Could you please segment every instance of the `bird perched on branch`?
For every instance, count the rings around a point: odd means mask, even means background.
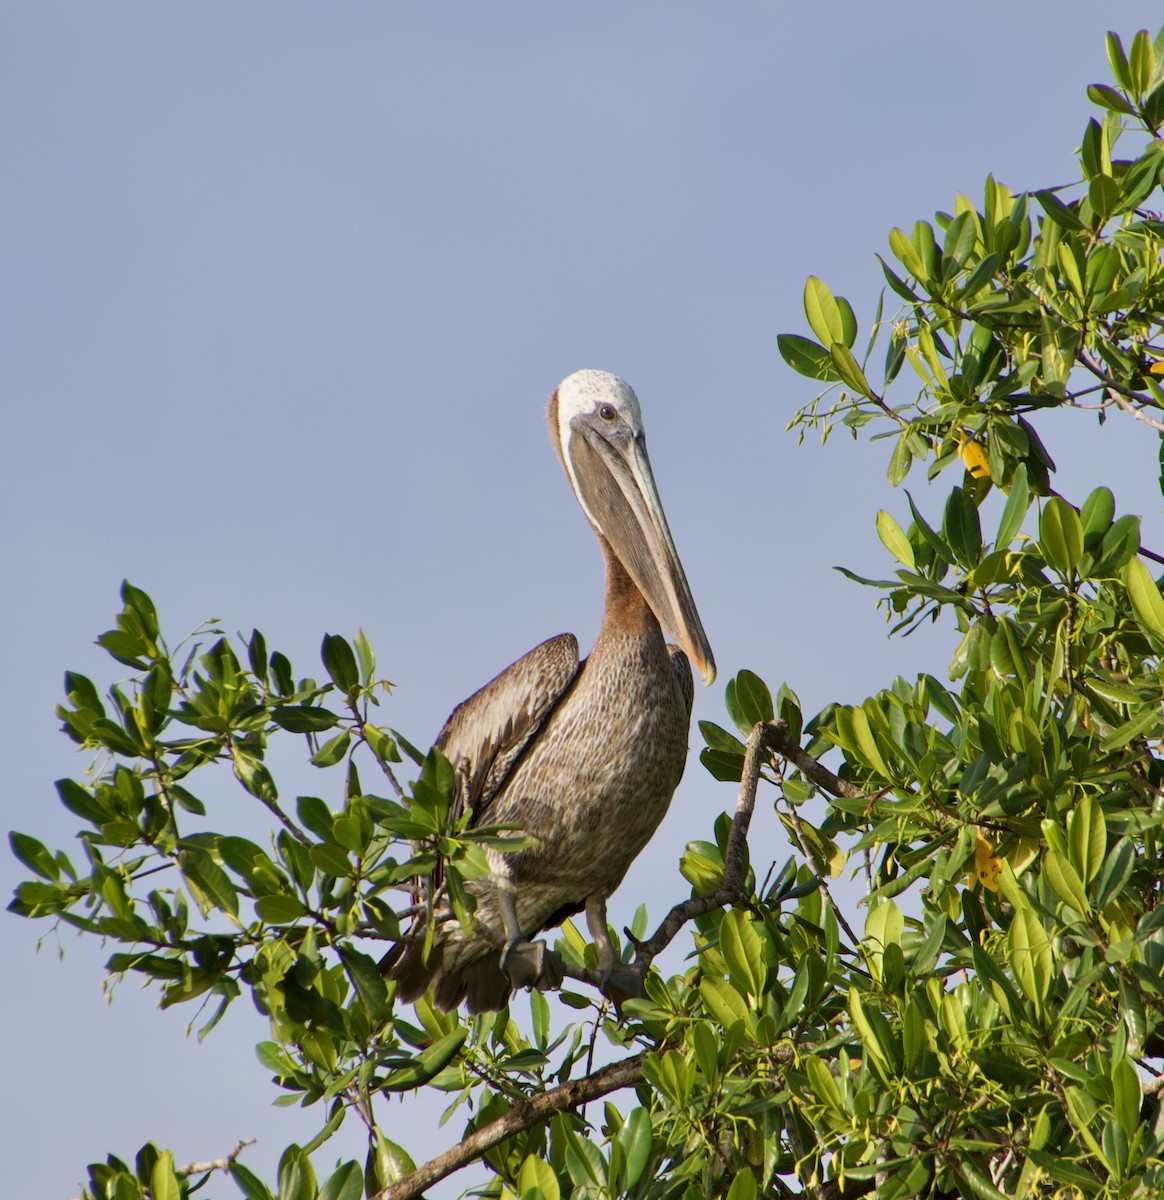
[[[500,1009],[515,987],[561,983],[560,963],[533,935],[584,909],[605,981],[618,970],[606,920],[606,902],[663,818],[684,770],[694,688],[689,658],[709,685],[715,677],[714,660],[671,536],[650,467],[638,400],[628,384],[606,372],[585,369],[565,378],[549,401],[549,434],[578,501],[598,538],[606,569],[604,617],[598,639],[585,661],[572,634],[553,637],[519,659],[453,711],[435,743],[458,769],[473,825],[514,825],[536,840],[532,847],[516,852],[487,851],[491,875],[466,884],[476,901],[475,922],[468,932],[448,913],[440,914],[427,959],[424,930],[416,925],[384,962],[399,999],[411,1003],[433,984],[435,1003],[447,1011],[466,1001],[470,1012]],[[663,627],[677,639],[679,647],[664,642]]]

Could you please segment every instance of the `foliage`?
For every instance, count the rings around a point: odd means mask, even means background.
[[[696,955],[670,978],[654,970],[620,1015],[590,989],[560,993],[576,1022],[532,992],[528,1018],[399,1010],[376,964],[411,908],[447,894],[464,922],[473,918],[461,881],[485,870],[484,847],[520,845],[520,830],[468,828],[449,763],[371,719],[384,693],[367,639],[324,638],[325,683],[301,678],[259,635],[170,652],[149,597],[127,582],[117,625],[99,643],[133,674],[103,698],[87,678],[66,676],[65,732],[97,756],[87,781],[61,780],[59,798],[82,823],[83,867],[24,833],[11,835],[14,852],[37,878],[20,886],[12,908],[118,942],[108,969],[153,980],[164,1007],[198,1001],[208,1033],[232,999],[248,992],[270,1025],[258,1054],[288,1104],[321,1105],[319,1136],[285,1152],[273,1186],[237,1161],[181,1167],[156,1147],[90,1167],[90,1197],[180,1197],[224,1168],[249,1200],[416,1195],[426,1183],[377,1121],[381,1095],[434,1088],[466,1119],[463,1162],[483,1156],[492,1174],[486,1193],[524,1197],[854,1197],[1145,1197],[1164,1193],[1161,1108],[1164,1002],[1164,865],[1161,861],[1164,605],[1136,515],[1120,514],[1108,487],[1074,501],[1055,492],[1049,440],[1057,410],[1092,408],[1100,419],[1138,419],[1146,437],[1164,434],[1162,221],[1145,207],[1161,189],[1164,45],[1139,32],[1129,48],[1108,36],[1114,84],[1088,88],[1101,113],[1081,139],[1082,183],[1017,195],[988,178],[981,207],[959,195],[953,212],[889,235],[896,266],[882,265],[899,313],[877,321],[861,362],[853,307],[810,278],[804,308],[814,337],[781,336],[784,359],[829,388],[793,420],[800,431],[868,427],[891,442],[889,479],[900,484],[916,462],[948,491],[938,516],[931,492],[899,519],[879,512],[875,532],[898,566],[877,588],[896,632],[952,621],[959,636],[945,684],[930,673],[804,721],[794,693],[743,671],[728,685],[724,705],[739,734],[705,722],[702,762],[717,779],[742,781],[737,809],[683,855]],[[719,905],[760,771],[797,854],[762,880],[744,865],[732,906]],[[336,777],[334,806],[307,795],[285,806],[269,765],[271,743],[300,739],[310,763]],[[368,1127],[368,1156],[317,1181],[311,1156],[351,1113]],[[855,934],[829,886],[847,862],[867,873],[864,932]],[[277,824],[265,847],[232,833],[238,788],[267,808]],[[568,921],[556,946],[572,977],[587,983],[597,959]],[[869,384],[877,339],[887,342],[880,392]],[[644,912],[623,955],[643,962]],[[396,780],[402,750],[418,768],[406,791]],[[993,491],[1005,498],[985,537],[982,512]],[[388,798],[364,790],[360,772],[382,778]],[[1119,135],[1138,142],[1130,158],[1115,158]],[[815,761],[832,751],[837,775]]]

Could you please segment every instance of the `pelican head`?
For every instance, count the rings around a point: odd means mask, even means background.
[[[631,387],[613,374],[596,370],[581,370],[565,378],[553,395],[548,413],[551,436],[578,500],[591,525],[609,544],[660,623],[675,637],[698,669],[706,686],[716,678],[714,660],[671,536],[649,462],[639,403]]]

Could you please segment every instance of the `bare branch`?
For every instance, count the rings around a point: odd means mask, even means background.
[[[1151,404],[1150,398],[1129,388],[1123,386],[1098,362],[1085,353],[1081,352],[1078,356],[1083,365],[1103,383],[1105,392],[1115,404],[1141,422],[1164,434],[1164,423],[1148,416],[1136,403],[1147,405]]]
[[[1107,393],[1122,410],[1128,413],[1138,420],[1148,425],[1164,435],[1164,424],[1146,415],[1143,410],[1137,407],[1117,389],[1108,386]]]
[[[194,1175],[208,1174],[214,1171],[228,1171],[246,1147],[255,1143],[256,1138],[246,1138],[239,1141],[235,1148],[224,1158],[199,1162],[195,1162],[175,1167],[175,1174],[187,1177]]]
[[[376,1194],[371,1200],[410,1200],[513,1135],[543,1123],[556,1113],[568,1111],[622,1088],[637,1085],[643,1078],[644,1052],[599,1069],[591,1074],[513,1104],[507,1112],[466,1137],[462,1141]]]
[[[224,1158],[202,1162],[190,1163],[176,1168],[176,1174],[187,1176],[206,1173],[218,1170],[227,1171],[246,1147],[255,1143],[256,1138],[247,1138],[239,1141],[233,1151]]]
[[[644,976],[651,962],[674,938],[687,921],[741,899],[744,893],[744,867],[747,836],[754,809],[761,768],[767,755],[784,743],[790,743],[786,722],[779,721],[769,724],[757,722],[748,738],[735,813],[725,851],[724,883],[712,893],[690,899],[674,906],[652,936],[637,947],[635,965]]]
[[[864,794],[861,789],[849,782],[838,777],[825,767],[789,736],[787,725],[782,721],[775,722],[774,747],[778,753],[798,768],[805,777],[835,797],[858,798]]]

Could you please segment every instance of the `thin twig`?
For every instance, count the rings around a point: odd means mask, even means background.
[[[747,837],[754,810],[761,769],[769,754],[775,752],[796,766],[808,779],[833,795],[855,798],[864,794],[858,787],[836,776],[802,748],[791,736],[786,722],[779,719],[770,723],[757,723],[748,738],[736,808],[725,851],[724,883],[714,892],[691,898],[674,906],[648,940],[636,944],[636,955],[633,969],[644,979],[652,962],[674,939],[685,924],[692,919],[736,902],[744,897],[745,868]],[[568,977],[601,989],[605,981],[598,972],[563,962],[563,970]],[[823,873],[811,854],[805,850],[811,865],[821,879],[822,887],[841,923],[855,946],[858,941],[829,895]]]
[[[634,1086],[643,1080],[644,1052],[599,1069],[592,1074],[566,1083],[549,1091],[538,1093],[529,1099],[516,1102],[502,1115],[469,1135],[462,1141],[376,1194],[370,1200],[411,1200],[460,1168],[479,1158],[491,1148],[520,1132],[545,1122],[556,1113],[570,1111],[588,1102],[623,1088]]]
[[[787,806],[787,813],[799,846],[817,877],[819,887],[837,920],[855,947],[860,945],[860,940],[853,931],[832,895],[828,884],[829,872],[827,865],[819,861],[806,837],[795,805],[789,802]]]
[[[1106,392],[1122,410],[1128,413],[1138,420],[1148,425],[1164,435],[1164,424],[1146,415],[1143,410],[1137,407],[1117,390],[1109,387]]]
[[[789,741],[787,723],[779,721],[772,723],[757,723],[748,738],[736,808],[724,855],[724,882],[718,889],[706,895],[695,897],[674,906],[652,936],[637,947],[635,965],[644,975],[651,962],[674,938],[687,921],[741,899],[744,894],[745,866],[747,835],[754,809],[761,768],[767,755]]]
[[[187,1177],[194,1175],[208,1174],[214,1171],[228,1171],[246,1147],[255,1143],[256,1138],[247,1138],[240,1140],[232,1152],[223,1158],[201,1162],[195,1162],[175,1167],[175,1174]],[[80,1197],[73,1200],[81,1200]]]
[[[1163,434],[1164,424],[1146,415],[1133,401],[1148,404],[1149,398],[1122,385],[1096,361],[1081,351],[1078,356],[1080,362],[1102,382],[1107,395],[1124,411]]]
[[[246,1147],[255,1143],[256,1138],[247,1138],[239,1141],[233,1151],[224,1158],[203,1162],[190,1163],[176,1168],[176,1173],[180,1175],[190,1175],[208,1173],[216,1170],[225,1171],[230,1168]]]

